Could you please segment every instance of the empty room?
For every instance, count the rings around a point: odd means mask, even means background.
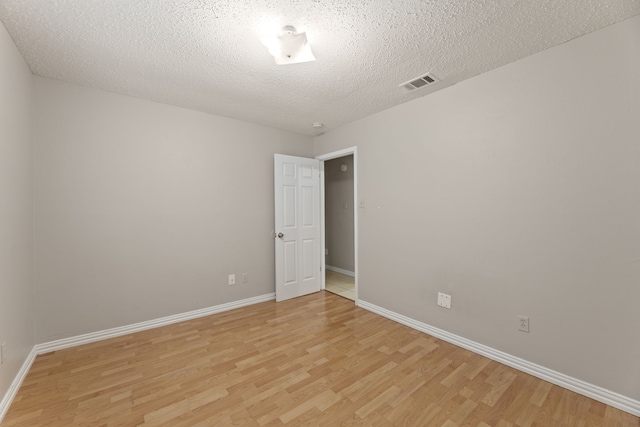
[[[640,2],[636,0],[291,1],[116,0],[0,0],[0,426],[8,426],[473,426],[640,426]]]

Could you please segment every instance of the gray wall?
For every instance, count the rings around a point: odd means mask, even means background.
[[[4,396],[17,373],[34,345],[34,322],[32,218],[32,137],[31,126],[33,111],[31,72],[7,33],[4,26],[0,22],[0,343],[6,342],[6,363],[0,365],[0,397]]]
[[[358,145],[359,196],[366,200],[366,207],[359,210],[359,296],[363,300],[621,394],[640,400],[640,341],[637,334],[640,323],[640,165],[640,20],[638,16],[408,103],[361,120],[314,139],[316,155]],[[435,306],[438,290],[453,295],[451,311]],[[517,315],[530,316],[531,334],[517,332]]]
[[[327,265],[351,272],[355,272],[354,245],[354,209],[353,202],[354,192],[353,155],[326,161],[324,167],[325,175],[325,245],[329,252],[325,259]],[[347,165],[347,171],[343,172],[339,169],[342,164]]]
[[[312,141],[309,137],[243,122],[41,78],[35,78],[36,109],[35,132],[36,338],[41,342],[130,324],[274,292],[273,205],[273,153],[312,156]],[[249,273],[249,284],[227,285],[227,274],[239,274]]]

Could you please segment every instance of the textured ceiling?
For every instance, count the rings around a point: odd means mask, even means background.
[[[321,132],[311,128],[312,122],[324,122],[324,131],[421,96],[640,13],[640,0],[436,0],[424,1],[376,0],[231,0],[0,0],[0,17],[34,74],[311,135]],[[289,24],[306,31],[317,61],[278,67],[260,41],[261,36]],[[429,72],[442,81],[412,93],[397,85]]]

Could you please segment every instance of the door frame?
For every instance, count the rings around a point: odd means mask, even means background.
[[[353,173],[354,197],[353,201],[354,211],[354,216],[353,220],[354,224],[354,243],[355,303],[357,307],[359,301],[358,292],[359,287],[358,284],[359,273],[358,268],[358,211],[359,207],[358,200],[358,177],[357,146],[347,148],[317,156],[314,158],[320,161],[320,201],[321,241],[321,267],[322,271],[321,278],[321,289],[324,290],[326,283],[326,266],[325,215],[325,177],[324,162],[330,160],[351,155],[353,155]]]

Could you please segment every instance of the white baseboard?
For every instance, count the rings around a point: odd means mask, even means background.
[[[355,272],[349,270],[343,269],[336,267],[328,265],[325,265],[325,269],[349,276],[351,277],[355,277]]]
[[[268,294],[201,309],[179,314],[134,324],[105,330],[53,341],[36,345],[37,354],[42,354],[63,349],[93,342],[138,332],[171,324],[194,319],[242,307],[275,299],[275,293]]]
[[[15,397],[35,359],[38,354],[34,346],[25,360],[6,393],[0,402],[0,423],[1,423]]]
[[[640,416],[640,401],[633,399],[603,388],[566,375],[503,352],[456,335],[397,313],[391,311],[359,299],[357,306],[380,315],[442,340],[453,344],[544,380],[624,411],[636,416]]]
[[[188,312],[134,324],[76,336],[35,345],[0,403],[0,424],[8,410],[31,366],[37,356],[46,353],[106,339],[129,334],[180,322],[194,319],[230,310],[275,299],[275,293],[268,294]]]

